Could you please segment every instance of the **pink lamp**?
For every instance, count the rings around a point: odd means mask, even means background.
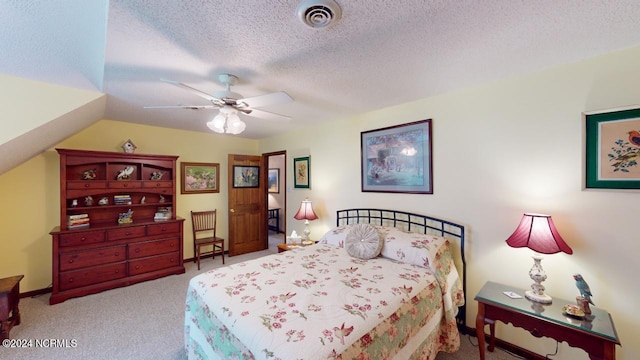
[[[532,301],[547,304],[552,303],[552,298],[544,293],[545,288],[542,283],[547,277],[541,266],[542,254],[551,254],[562,252],[569,254],[573,253],[572,249],[567,245],[558,232],[552,220],[550,215],[537,214],[531,213],[525,213],[522,218],[520,223],[514,232],[505,242],[510,246],[516,248],[523,247],[527,247],[535,251],[533,258],[534,264],[529,273],[530,277],[534,282],[531,286],[531,290],[525,292],[525,297]]]
[[[303,241],[309,241],[310,230],[309,229],[309,221],[312,220],[318,219],[318,217],[313,210],[311,201],[307,198],[302,202],[298,212],[294,215],[294,219],[299,220],[305,220],[305,229],[303,233],[304,235]]]

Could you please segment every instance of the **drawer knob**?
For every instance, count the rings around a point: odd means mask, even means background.
[[[123,187],[126,187],[124,188],[128,187],[128,184],[123,184]]]
[[[116,251],[115,256],[119,256],[119,252],[117,252]]]
[[[69,262],[67,263],[73,263],[73,260],[71,259],[67,261]]]
[[[126,236],[130,236],[132,234],[130,232],[126,232],[125,234]]]
[[[117,275],[119,273],[119,269],[116,269],[115,272]]]
[[[87,183],[88,184],[84,184],[84,187],[87,188],[91,186]]]
[[[72,278],[71,278],[67,281],[70,283],[71,283],[75,280]]]
[[[135,267],[136,270],[140,268],[139,264],[138,266],[137,264]]]
[[[160,183],[156,183],[157,188],[158,187],[162,185]]]
[[[83,237],[79,240],[84,241],[86,240],[86,237]]]
[[[139,247],[138,249],[137,247],[135,250],[136,253],[139,253],[140,251]]]

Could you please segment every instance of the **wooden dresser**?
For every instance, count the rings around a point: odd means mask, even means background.
[[[68,299],[169,275],[184,273],[183,256],[183,218],[175,217],[176,181],[176,156],[152,155],[57,149],[60,156],[60,225],[52,230],[52,279],[53,286],[50,304],[56,304]],[[157,213],[168,210],[170,215],[156,221]],[[127,213],[131,214],[131,223],[120,219]]]

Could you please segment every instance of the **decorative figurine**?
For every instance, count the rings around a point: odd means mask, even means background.
[[[146,202],[146,196],[142,196],[141,201],[140,199],[140,204],[145,204]]]
[[[161,180],[164,174],[164,172],[155,171],[157,172],[152,172],[150,180]]]
[[[71,207],[76,207],[78,206],[78,202],[77,199],[73,199],[71,205]]]
[[[84,170],[82,173],[82,179],[85,180],[92,180],[96,178],[96,170],[95,168],[93,169]]]
[[[125,224],[132,223],[133,221],[132,217],[133,213],[134,212],[130,209],[125,213],[119,213],[118,223],[121,224]]]
[[[84,200],[85,206],[92,206],[93,204],[93,200],[92,196],[86,196]]]
[[[165,198],[164,196],[160,194],[159,197],[159,203],[163,203],[165,202]]]
[[[105,206],[103,205],[108,205],[109,203],[109,198],[107,197],[103,197],[98,201],[98,205]]]
[[[122,146],[122,147],[125,153],[134,153],[137,148],[137,147],[129,138]]]
[[[591,299],[592,294],[589,286],[580,274],[574,274],[573,277],[576,281],[576,286],[580,292],[580,296],[576,297],[577,303],[578,305],[585,314],[591,314],[591,311],[589,307],[589,304],[595,305]]]
[[[131,176],[131,174],[135,171],[135,167],[131,166],[128,166],[121,170],[120,170],[119,174],[118,174],[116,179],[119,180],[129,180]]]

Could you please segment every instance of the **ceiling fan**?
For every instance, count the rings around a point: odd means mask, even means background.
[[[229,74],[220,74],[218,77],[219,81],[226,86],[226,90],[209,94],[200,90],[183,83],[165,79],[160,80],[164,82],[187,90],[211,102],[211,105],[187,105],[165,106],[147,106],[144,108],[153,109],[190,109],[194,110],[205,109],[220,109],[219,114],[206,124],[211,130],[220,133],[238,134],[245,130],[246,125],[238,116],[239,112],[247,115],[269,120],[287,120],[291,117],[257,109],[264,106],[282,104],[294,101],[286,92],[282,91],[251,97],[244,98],[239,94],[231,91],[231,87],[237,83],[238,79],[235,75]]]

